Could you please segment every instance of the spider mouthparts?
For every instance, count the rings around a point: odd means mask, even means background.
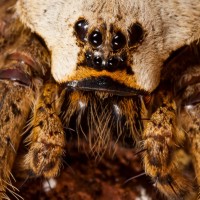
[[[134,88],[127,87],[125,84],[115,81],[109,77],[105,76],[101,76],[99,77],[94,77],[86,78],[82,80],[78,81],[76,80],[65,83],[67,85],[65,85],[67,89],[77,90],[88,91],[100,91],[110,93],[114,95],[121,96],[130,96],[143,95],[147,95],[147,93],[146,91]]]

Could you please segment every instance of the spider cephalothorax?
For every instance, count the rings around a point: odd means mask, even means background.
[[[17,5],[17,9],[20,14],[22,21],[34,31],[44,38],[52,54],[52,74],[57,82],[64,82],[70,79],[75,74],[78,60],[78,55],[80,51],[80,47],[76,45],[77,39],[74,35],[74,27],[76,22],[81,18],[88,23],[89,34],[97,28],[98,32],[108,29],[104,32],[109,33],[109,29],[113,30],[115,35],[118,30],[125,36],[127,43],[131,37],[128,37],[129,32],[132,32],[132,26],[138,23],[145,32],[145,36],[142,42],[132,54],[132,58],[128,58],[132,64],[131,69],[135,74],[135,78],[139,87],[150,92],[155,89],[159,82],[161,67],[164,61],[169,55],[171,51],[176,49],[192,40],[197,39],[199,34],[198,22],[199,16],[191,10],[199,10],[199,4],[198,0],[194,2],[184,1],[184,4],[180,1],[169,3],[169,4],[164,1],[123,1],[119,0],[105,1],[88,1],[84,0],[77,2],[69,2],[64,0],[43,2],[36,0],[33,1],[19,1]],[[103,54],[110,52],[108,48],[112,43],[111,39],[115,36],[111,34],[108,35],[102,34],[102,42],[108,42],[107,46],[103,46],[108,50]],[[138,37],[136,33],[133,38],[132,43]],[[83,41],[86,30],[81,36]],[[177,15],[177,9],[182,11]],[[188,12],[188,15],[183,14]],[[50,25],[53,28],[49,29]],[[87,24],[85,28],[87,29]]]

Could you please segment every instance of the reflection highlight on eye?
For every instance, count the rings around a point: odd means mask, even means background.
[[[88,30],[88,23],[85,19],[82,19],[78,20],[75,24],[74,29],[77,36],[81,41],[85,41],[87,32]]]
[[[140,23],[139,25],[138,21],[137,23],[135,23],[130,27],[128,31],[129,33],[129,46],[131,46],[131,47],[136,45],[138,43],[142,41],[144,36],[144,32],[142,27]]]
[[[114,51],[116,51],[123,48],[126,44],[126,38],[124,34],[122,32],[118,31],[115,35],[112,40],[112,47]]]
[[[89,36],[89,38],[88,38],[91,45],[95,47],[97,47],[101,45],[103,41],[101,32],[98,30],[94,30],[94,32],[93,30]]]

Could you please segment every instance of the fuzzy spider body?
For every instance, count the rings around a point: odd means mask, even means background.
[[[134,140],[143,153],[144,170],[154,181],[158,189],[170,199],[195,199],[198,193],[196,186],[200,186],[199,161],[198,157],[200,153],[199,140],[199,80],[200,74],[199,47],[196,41],[200,36],[199,18],[200,4],[198,0],[192,2],[188,0],[154,1],[125,1],[121,0],[103,1],[84,0],[76,2],[65,0],[54,1],[24,0],[18,0],[15,9],[6,14],[13,20],[12,25],[1,21],[1,51],[5,51],[7,56],[1,56],[0,78],[2,85],[2,90],[7,94],[1,93],[1,134],[4,140],[2,148],[3,166],[9,166],[5,177],[1,175],[2,185],[2,199],[9,184],[9,175],[14,161],[15,155],[11,148],[6,148],[9,144],[17,151],[21,138],[20,134],[33,104],[30,134],[27,138],[28,144],[28,152],[19,161],[24,176],[52,178],[59,173],[70,130],[74,129],[79,137],[86,138],[93,155],[101,157],[106,149],[115,149],[115,145],[109,146],[111,141],[124,143],[134,148]],[[191,157],[197,178],[197,183],[189,173],[187,168]],[[11,134],[14,127],[18,130],[16,139],[12,141],[15,137]],[[43,38],[47,46],[47,49],[41,40],[34,32]],[[18,96],[25,94],[21,101]],[[168,55],[175,51],[174,57]],[[9,44],[12,50],[6,49]],[[51,69],[51,75],[47,72]],[[48,49],[51,53],[51,59],[49,54]]]

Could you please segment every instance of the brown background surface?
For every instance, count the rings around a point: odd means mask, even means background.
[[[41,178],[29,180],[25,182],[18,180],[17,184],[20,189],[20,194],[25,200],[38,199],[55,199],[84,200],[151,200],[149,199],[155,200],[164,199],[164,197],[159,195],[159,193],[148,176],[144,175],[124,183],[130,178],[143,173],[141,162],[141,160],[137,154],[136,156],[134,150],[118,147],[114,157],[107,151],[100,160],[93,157],[86,153],[87,149],[84,151],[73,146],[69,148],[69,153],[67,153],[65,161],[63,163],[63,167],[59,176],[53,180],[57,181],[55,187],[51,186],[51,180],[45,180]]]

